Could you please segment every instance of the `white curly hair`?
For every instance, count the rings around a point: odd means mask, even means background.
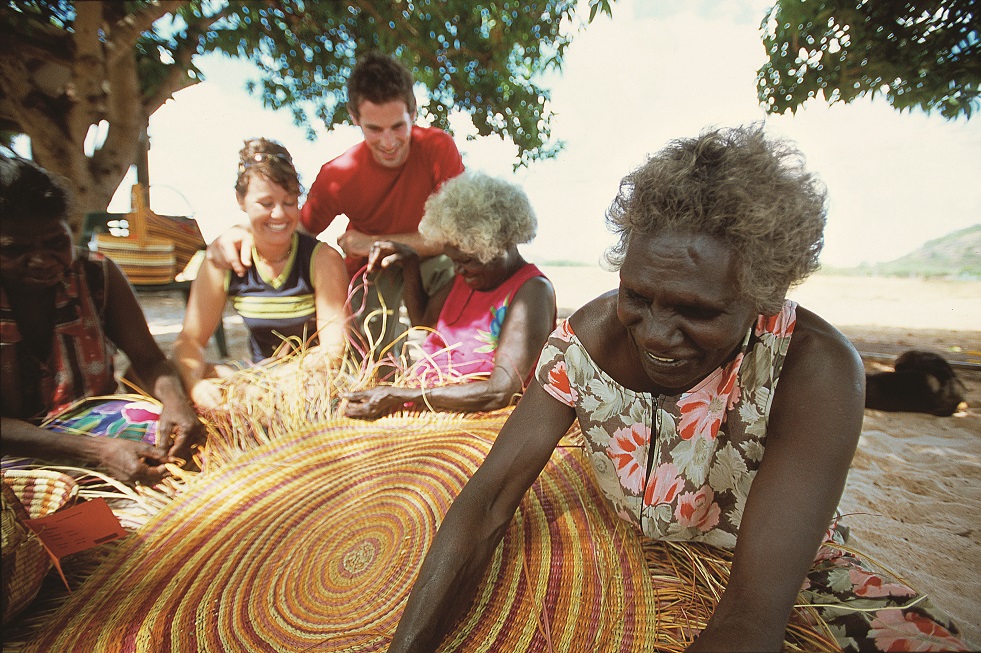
[[[537,232],[537,220],[528,198],[521,187],[478,171],[467,171],[446,182],[426,203],[425,212],[418,229],[427,240],[454,247],[476,258],[482,263],[487,263],[501,256],[514,245],[531,242]]]

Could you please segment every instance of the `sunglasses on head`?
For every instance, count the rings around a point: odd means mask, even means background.
[[[272,159],[278,159],[283,161],[292,166],[293,164],[292,160],[290,156],[282,153],[257,152],[246,160],[241,162],[239,166],[240,170],[244,170],[254,165],[268,161]]]

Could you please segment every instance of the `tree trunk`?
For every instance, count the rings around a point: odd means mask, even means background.
[[[102,37],[112,32],[103,15],[104,1],[94,2],[77,2],[73,31],[60,43],[55,57],[50,49],[25,47],[6,49],[0,55],[0,77],[3,87],[4,106],[30,139],[33,159],[44,168],[64,178],[74,197],[74,209],[68,217],[70,226],[78,235],[86,213],[105,210],[130,167],[136,160],[141,133],[145,133],[148,114],[143,102],[137,68],[136,50],[128,39],[121,43]],[[106,136],[102,142],[91,142],[97,134]]]

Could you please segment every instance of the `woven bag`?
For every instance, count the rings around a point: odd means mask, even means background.
[[[46,470],[8,470],[3,472],[0,487],[2,491],[2,591],[0,597],[2,604],[2,623],[5,624],[30,604],[37,594],[52,562],[37,536],[24,524],[25,520],[46,516],[74,503],[78,493],[78,486],[72,478],[64,474]]]
[[[190,217],[161,215],[148,210],[147,215],[147,236],[173,241],[175,260],[175,271],[179,272],[185,269],[196,253],[205,249],[206,245],[197,222]]]
[[[129,280],[135,285],[167,284],[173,281],[175,276],[176,258],[174,241],[169,238],[158,237],[149,235],[148,225],[150,212],[141,186],[133,185],[132,198],[133,209],[126,217],[129,227],[129,236],[115,236],[108,234],[97,234],[95,238],[96,249],[117,263]]]

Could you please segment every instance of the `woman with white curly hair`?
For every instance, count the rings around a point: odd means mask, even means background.
[[[412,325],[433,328],[421,347],[423,355],[411,371],[411,387],[384,385],[346,395],[348,417],[372,419],[405,406],[462,412],[494,410],[510,405],[522,392],[531,375],[538,355],[556,321],[555,289],[539,268],[524,259],[516,246],[534,239],[538,222],[522,188],[479,172],[467,172],[449,181],[429,199],[418,231],[428,240],[442,244],[455,269],[455,278],[431,298],[425,293],[419,269],[420,257],[411,247],[394,241],[377,241],[369,253],[368,271],[400,265],[405,279],[404,300]]]

